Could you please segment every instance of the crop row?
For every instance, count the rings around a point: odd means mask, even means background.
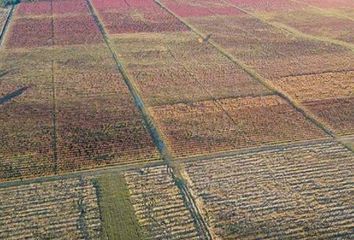
[[[1,203],[0,210],[0,238],[3,239],[92,239],[98,239],[101,229],[100,215],[96,197],[96,191],[89,178],[71,178],[73,179],[59,180],[49,182],[28,184],[24,185],[4,188],[0,188],[0,199]]]
[[[301,145],[292,145],[265,150],[244,153],[207,160],[189,162],[185,164],[185,172],[190,186],[196,197],[201,203],[201,207],[208,218],[208,223],[213,233],[221,239],[274,239],[285,238],[289,239],[314,238],[333,239],[331,238],[349,239],[352,233],[352,220],[354,215],[351,197],[352,189],[354,155],[340,144],[330,141]]]
[[[325,137],[325,136],[320,130],[310,123],[299,113],[283,100],[276,96],[267,96],[265,97],[251,97],[221,100],[217,101],[204,101],[191,104],[186,104],[182,103],[178,104],[161,106],[151,108],[153,115],[159,124],[164,134],[170,143],[174,155],[178,157],[216,152],[281,142],[293,141]]]
[[[130,191],[130,199],[139,222],[150,239],[201,239],[196,228],[191,214],[187,208],[177,187],[171,175],[168,171],[166,166],[144,168],[139,170],[129,171],[124,174]]]

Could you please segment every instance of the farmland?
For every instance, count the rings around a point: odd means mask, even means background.
[[[192,189],[200,200],[212,230],[217,237],[224,239],[252,238],[256,239],[297,238],[317,238],[332,239],[336,238],[349,239],[352,232],[352,225],[353,212],[351,201],[351,184],[353,157],[352,153],[337,143],[329,142],[307,144],[246,153],[210,160],[188,162],[184,165],[186,174]]]
[[[124,240],[157,239],[350,239],[353,232],[353,183],[354,89],[353,4],[351,0],[48,0],[12,2],[0,2],[0,239],[119,239]]]

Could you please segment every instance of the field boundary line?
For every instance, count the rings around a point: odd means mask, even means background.
[[[115,164],[102,166],[102,167],[79,170],[72,172],[64,172],[59,174],[55,174],[22,179],[16,179],[8,181],[0,182],[0,189],[10,187],[23,185],[35,183],[39,183],[59,180],[84,176],[99,176],[105,174],[113,173],[118,172],[130,170],[135,170],[139,168],[150,167],[160,166],[165,165],[163,161],[159,160],[154,161],[130,163],[117,165]]]
[[[109,37],[99,17],[99,15],[96,11],[90,0],[86,0],[88,4],[89,10],[97,25],[102,35],[104,41],[109,50],[110,51],[115,62],[118,70],[121,74],[134,100],[136,106],[141,113],[144,121],[153,141],[160,152],[163,162],[167,165],[167,169],[174,181],[176,186],[178,187],[181,195],[192,217],[198,232],[202,235],[204,239],[212,239],[212,238],[206,223],[195,204],[194,200],[177,167],[175,167],[168,145],[166,144],[162,133],[154,122],[152,115],[146,105],[140,94],[140,92],[134,81],[131,80],[123,65],[111,44]]]
[[[278,79],[288,78],[295,77],[312,76],[328,74],[334,74],[347,73],[354,72],[354,69],[351,69],[347,70],[332,70],[316,72],[308,73],[296,74],[292,74],[279,77]]]
[[[329,136],[335,139],[336,135],[332,129],[311,113],[305,108],[298,103],[291,97],[279,89],[276,88],[270,81],[259,74],[253,69],[249,66],[229,53],[215,42],[209,39],[208,43],[215,48],[220,52],[226,57],[239,66],[252,77],[256,80],[262,84],[268,89],[276,94],[283,99],[300,113],[308,120],[313,124],[319,128],[325,133]],[[190,29],[197,35],[205,40],[205,35],[178,16],[158,0],[154,0],[155,2],[172,15],[184,24]]]
[[[51,61],[51,75],[52,95],[52,123],[53,127],[52,140],[53,160],[53,170],[54,174],[58,174],[58,160],[57,139],[57,108],[56,95],[55,68],[55,63],[53,58]],[[52,41],[51,48],[53,48],[54,44],[54,23],[53,8],[53,4],[52,0],[50,6],[50,10],[51,16],[50,14],[51,22],[51,35]]]
[[[52,60],[51,68],[52,68],[51,72],[52,72],[51,80],[52,90],[52,124],[53,128],[52,139],[53,159],[53,168],[54,174],[57,174],[58,172],[58,159],[57,140],[57,109],[56,96],[56,92],[54,70],[54,60]]]
[[[4,24],[3,25],[3,26],[0,32],[0,49],[3,45],[3,44],[7,30],[9,29],[10,24],[13,14],[13,13],[15,9],[15,5],[12,5],[11,8],[8,13]]]
[[[338,40],[331,38],[313,35],[312,34],[308,34],[282,23],[275,21],[270,21],[263,17],[258,14],[251,12],[240,7],[236,5],[223,0],[223,2],[232,7],[248,15],[261,21],[262,22],[279,30],[284,31],[293,35],[294,36],[305,39],[315,41],[328,43],[344,47],[354,52],[354,45],[350,43],[348,43],[344,41]]]

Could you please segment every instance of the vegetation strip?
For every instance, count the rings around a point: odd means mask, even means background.
[[[134,211],[129,199],[129,192],[124,177],[120,173],[110,174],[100,176],[92,181],[96,189],[98,202],[101,214],[103,231],[102,236],[103,239],[131,240],[144,239],[144,235],[135,216]]]
[[[3,40],[6,33],[6,31],[8,27],[13,14],[14,8],[15,10],[15,5],[11,5],[11,8],[6,18],[6,20],[0,32],[0,47],[2,46]]]
[[[252,77],[258,81],[271,91],[275,92],[279,96],[285,100],[293,107],[312,123],[318,127],[325,132],[325,133],[333,138],[337,138],[333,130],[315,116],[301,106],[294,100],[289,96],[280,90],[275,87],[272,83],[260,75],[243,62],[235,58],[220,46],[216,43],[211,40],[208,40],[209,45],[210,44],[225,56],[233,62],[238,65]],[[159,1],[157,0],[153,0],[160,6],[178,19],[196,34],[204,39],[207,37],[200,32],[178,16],[172,11]]]
[[[102,34],[104,40],[109,50],[110,51],[119,71],[122,75],[125,82],[133,98],[136,105],[142,114],[145,123],[147,127],[152,138],[169,170],[185,201],[189,202],[192,207],[188,207],[198,228],[200,232],[204,235],[205,239],[211,239],[211,234],[210,234],[206,224],[194,202],[194,199],[186,195],[186,193],[190,193],[180,174],[178,169],[174,166],[170,152],[159,130],[155,125],[152,119],[151,115],[146,107],[144,102],[140,95],[139,91],[135,85],[133,81],[131,81],[123,66],[112,47],[108,36],[101,22],[96,13],[94,8],[91,3],[90,0],[86,0],[88,4],[89,10]]]

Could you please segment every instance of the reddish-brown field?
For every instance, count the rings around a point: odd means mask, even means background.
[[[223,151],[279,142],[302,140],[325,137],[323,133],[313,125],[309,124],[303,116],[294,110],[286,103],[278,97],[274,96],[269,96],[265,97],[245,98],[221,100],[217,102],[209,101],[186,104],[167,105],[158,107],[150,108],[160,125],[163,133],[166,137],[170,145],[175,156],[179,157],[191,155],[205,154],[209,152],[214,152]]]
[[[54,18],[54,43],[57,45],[86,44],[90,44],[102,42],[102,36],[92,16],[86,15],[88,16],[74,16]]]
[[[321,119],[335,130],[338,135],[347,135],[354,134],[354,97],[349,97],[345,98],[336,98],[320,100],[306,101],[302,104],[307,107]]]
[[[9,30],[6,43],[6,47],[11,48],[38,47],[47,46],[52,46],[52,20],[49,18],[17,18]]]

